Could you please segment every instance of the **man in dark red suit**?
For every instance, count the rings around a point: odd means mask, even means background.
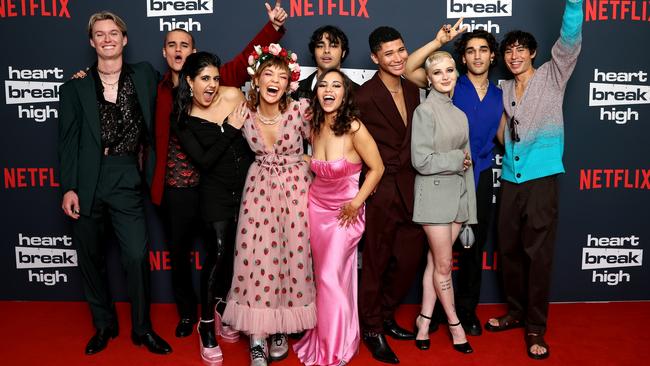
[[[425,248],[425,236],[421,226],[412,223],[415,171],[411,164],[410,151],[410,126],[413,113],[420,100],[418,87],[402,77],[408,55],[399,31],[389,27],[379,27],[369,35],[372,62],[378,65],[378,72],[357,90],[355,98],[361,113],[361,119],[370,132],[376,142],[386,169],[376,191],[367,202],[366,213],[366,231],[362,259],[362,268],[359,301],[360,320],[364,341],[376,360],[389,363],[399,363],[398,359],[388,345],[384,333],[396,339],[415,339],[414,334],[398,326],[394,318],[394,312],[407,293],[416,276]]]
[[[170,118],[173,100],[173,89],[178,86],[179,75],[186,58],[196,51],[193,35],[182,29],[175,29],[166,34],[162,51],[169,68],[158,85],[155,122],[156,160],[153,181],[151,187],[151,198],[153,203],[162,207],[164,225],[167,230],[172,272],[172,288],[180,319],[175,332],[177,337],[189,336],[197,321],[197,301],[192,284],[191,266],[189,253],[192,248],[192,240],[196,234],[197,224],[201,223],[198,190],[199,175],[198,171],[180,145],[176,137],[170,133]],[[280,5],[280,1],[276,1],[274,9],[265,3],[269,21],[245,48],[234,59],[220,67],[220,85],[242,87],[250,78],[246,70],[248,65],[247,57],[253,50],[253,46],[278,42],[285,32],[283,25],[286,20],[287,15]],[[221,292],[225,298],[230,286],[231,278],[219,277]],[[225,259],[224,263],[233,262]]]

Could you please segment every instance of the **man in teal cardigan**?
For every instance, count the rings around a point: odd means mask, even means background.
[[[88,28],[90,43],[97,53],[97,61],[89,71],[89,77],[67,81],[61,88],[58,147],[61,173],[60,182],[64,194],[62,204],[65,214],[73,219],[72,234],[77,250],[85,297],[89,303],[96,332],[87,344],[85,351],[88,355],[102,351],[111,339],[118,335],[117,316],[108,283],[105,254],[104,229],[106,219],[110,219],[120,246],[122,268],[126,274],[128,295],[131,301],[132,340],[135,345],[144,345],[153,353],[165,354],[171,352],[171,347],[153,331],[149,314],[150,296],[147,237],[139,163],[145,160],[154,161],[153,149],[147,149],[153,142],[153,122],[158,74],[149,63],[128,64],[123,62],[123,49],[127,42],[127,28],[123,20],[115,14],[105,11],[91,15]],[[150,179],[153,166],[150,162],[146,176]]]
[[[549,357],[550,349],[543,337],[546,330],[553,256],[558,217],[558,198],[557,175],[564,172],[562,160],[564,144],[564,121],[562,109],[564,95],[568,81],[576,65],[581,46],[583,13],[581,0],[567,0],[559,38],[553,46],[550,60],[537,68],[533,67],[537,46],[535,38],[529,33],[521,31],[512,31],[505,35],[501,43],[501,50],[506,65],[515,78],[502,83],[505,117],[501,122],[504,135],[498,136],[504,143],[505,151],[503,159],[501,200],[498,223],[499,250],[502,257],[501,263],[508,314],[490,319],[484,328],[489,331],[497,331],[526,326],[525,337],[528,356],[534,359],[543,359]]]

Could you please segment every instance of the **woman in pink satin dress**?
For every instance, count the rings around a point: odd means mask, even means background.
[[[377,146],[368,131],[358,118],[351,99],[351,81],[339,70],[331,69],[323,72],[319,78],[313,106],[312,133],[313,155],[311,161],[311,170],[316,174],[309,191],[309,216],[310,236],[316,288],[317,325],[314,329],[308,330],[303,338],[293,346],[302,363],[309,365],[345,365],[357,353],[360,337],[357,303],[357,246],[365,227],[364,202],[380,181],[384,168]],[[359,189],[359,176],[364,162],[368,169],[363,185]]]

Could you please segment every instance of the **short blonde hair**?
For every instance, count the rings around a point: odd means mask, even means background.
[[[122,18],[115,14],[109,11],[104,10],[102,11],[91,15],[88,22],[88,32],[89,38],[92,38],[92,31],[94,24],[98,21],[106,20],[110,20],[114,21],[118,28],[122,33],[123,36],[127,36],[127,27],[126,23],[122,19]]]
[[[429,55],[425,61],[425,70],[427,73],[430,71],[430,67],[440,62],[444,59],[446,58],[451,59],[451,60],[455,68],[457,66],[453,57],[449,52],[443,51],[435,51]]]

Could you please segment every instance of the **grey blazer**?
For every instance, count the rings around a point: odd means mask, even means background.
[[[473,172],[471,168],[463,171],[464,152],[469,150],[469,129],[466,115],[454,105],[449,97],[432,89],[426,100],[418,106],[414,113],[412,125],[411,155],[412,163],[417,172],[414,189],[415,193],[413,221],[422,224],[438,224],[456,221],[477,224],[476,211],[476,202]]]

